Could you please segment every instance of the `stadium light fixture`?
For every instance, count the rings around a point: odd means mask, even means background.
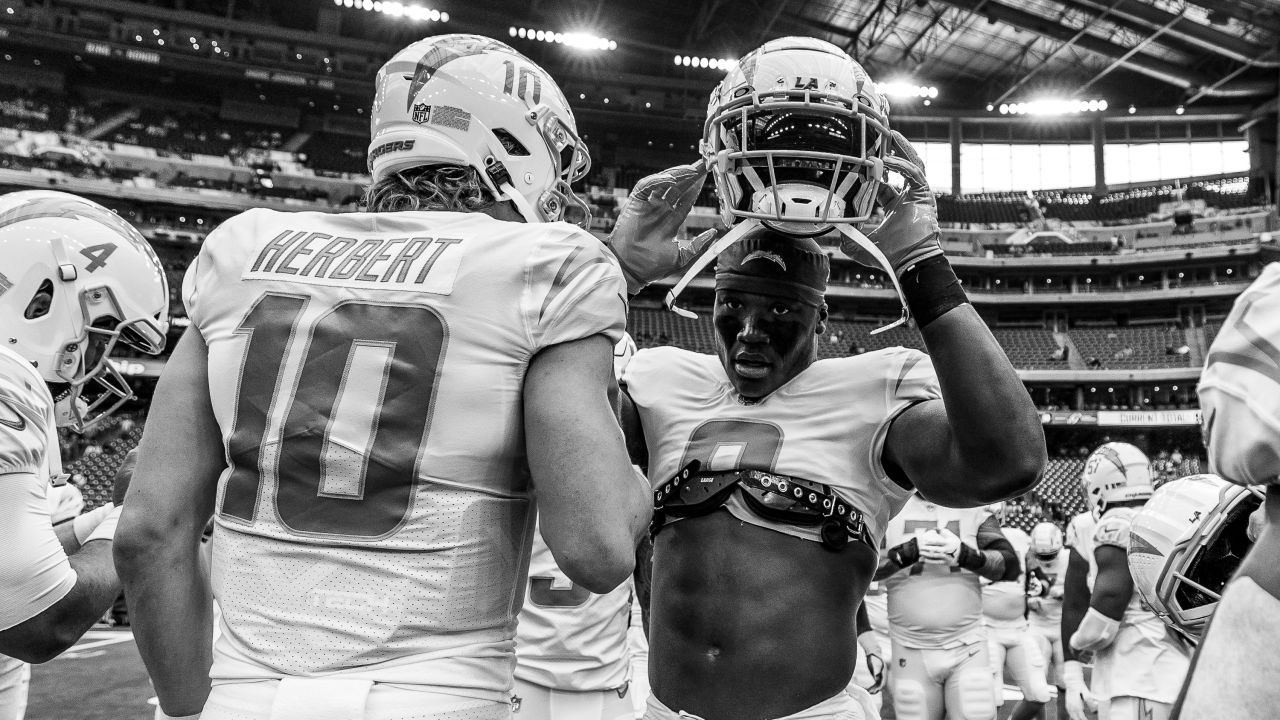
[[[738,62],[736,59],[718,58],[711,58],[698,56],[676,55],[672,57],[674,64],[678,66],[700,68],[726,72],[737,66]]]
[[[1079,99],[1043,98],[1024,102],[1002,103],[999,107],[1000,114],[1048,116],[1073,114],[1091,112],[1103,112],[1107,110],[1110,104],[1104,99]]]
[[[558,32],[525,28],[509,27],[509,37],[540,41],[555,44],[560,44],[580,50],[616,50],[618,46],[616,41],[584,32]]]
[[[928,100],[936,99],[939,94],[938,88],[934,86],[922,85],[907,80],[899,80],[877,84],[877,88],[884,94],[891,97],[908,99],[913,98],[920,98]]]
[[[446,22],[450,20],[449,13],[415,4],[392,1],[385,2],[370,0],[334,0],[335,5],[347,8],[361,9],[365,11],[381,13],[393,17],[405,17],[414,21]]]

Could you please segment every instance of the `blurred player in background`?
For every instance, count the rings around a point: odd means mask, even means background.
[[[1265,487],[1265,528],[1219,601],[1215,618],[1200,647],[1181,699],[1180,718],[1199,720],[1274,716],[1280,705],[1280,635],[1280,457],[1280,264],[1270,263],[1247,290],[1240,295],[1209,350],[1199,386],[1204,438],[1209,452],[1210,470],[1232,483]]]
[[[442,35],[416,42],[395,55],[376,76],[366,212],[341,214],[248,211],[223,223],[208,237],[185,277],[183,297],[192,322],[160,379],[146,431],[116,554],[129,594],[134,630],[164,713],[215,720],[506,718],[510,711],[516,613],[521,605],[533,532],[532,494],[536,492],[542,535],[566,578],[592,592],[607,593],[628,578],[652,507],[644,482],[632,468],[608,398],[613,381],[612,350],[626,321],[625,283],[616,263],[596,238],[562,220],[568,208],[586,209],[570,187],[590,165],[562,91],[541,68],[503,43],[475,35]],[[200,537],[215,508],[211,577],[224,628],[211,655],[210,578],[199,557]]]
[[[131,397],[128,384],[108,361],[119,343],[154,355],[163,349],[168,325],[168,288],[163,268],[147,241],[137,230],[102,206],[65,193],[32,190],[0,196],[0,400],[0,600],[0,652],[10,657],[0,659],[0,720],[21,719],[26,702],[27,662],[46,662],[69,647],[105,613],[121,590],[111,556],[112,540],[128,475],[118,476],[113,502],[54,527],[49,497],[51,483],[65,483],[56,429],[64,426],[83,433]]]
[[[916,494],[909,499],[901,512],[889,522],[885,540],[887,548],[875,577],[884,579],[888,592],[888,613],[893,659],[889,677],[898,720],[991,720],[995,719],[997,684],[994,680],[983,618],[983,593],[979,581],[1014,582],[1020,575],[1016,552],[1003,533],[995,516],[984,508],[956,509],[940,506]]]
[[[984,578],[982,593],[983,622],[985,626],[998,706],[1003,707],[1005,678],[1009,677],[1019,688],[1022,698],[1009,716],[1013,720],[1029,720],[1037,716],[1050,697],[1044,657],[1030,632],[1027,619],[1026,583],[1027,577],[1024,562],[1030,543],[1030,537],[1019,528],[1005,526],[1005,503],[997,503],[986,508],[1000,525],[1002,532],[1014,550],[1018,577],[1012,580],[988,581]]]
[[[1064,546],[1064,534],[1055,523],[1041,522],[1034,527],[1030,537],[1031,544],[1026,556],[1027,574],[1026,587],[1028,618],[1031,632],[1046,662],[1048,680],[1058,687],[1058,717],[1066,718],[1065,691],[1062,674],[1064,659],[1061,635],[1062,602],[1067,569],[1071,551]]]
[[[628,637],[632,616],[633,583],[625,582],[606,594],[595,594],[569,580],[558,566],[538,527],[533,538],[528,584],[517,626],[515,684],[511,701],[516,720],[624,720],[633,717],[636,710],[630,695],[632,666]],[[635,352],[635,344],[629,333],[614,347],[614,372],[617,377]]]
[[[653,689],[646,718],[657,720],[693,715],[706,719],[861,717],[864,709],[846,690],[856,665],[855,615],[872,575],[885,526],[915,488],[949,503],[977,505],[1019,493],[1034,484],[1044,463],[1044,439],[1033,406],[1007,358],[968,303],[938,243],[936,208],[917,155],[901,134],[888,132],[884,101],[866,73],[842,50],[812,38],[783,38],[749,53],[712,94],[703,145],[727,219],[741,222],[710,247],[717,257],[714,319],[718,358],[669,347],[640,350],[624,373],[623,420],[635,460],[647,464],[656,502],[649,668]],[[820,245],[805,237],[870,216],[885,165],[908,178],[902,193],[885,188],[886,218],[867,243],[896,270],[933,359],[898,347],[847,358],[816,360],[815,339],[826,331],[829,260]],[[959,544],[940,537],[930,548],[939,563],[958,562]],[[766,177],[778,187],[760,187]]]
[[[1089,555],[1091,586],[1089,608],[1068,641],[1073,650],[1093,653],[1094,664],[1091,688],[1100,720],[1168,720],[1189,662],[1186,645],[1159,620],[1135,590],[1127,558],[1133,517],[1153,493],[1150,463],[1142,452],[1128,443],[1112,442],[1099,447],[1087,459],[1083,475],[1088,507],[1096,521]]]

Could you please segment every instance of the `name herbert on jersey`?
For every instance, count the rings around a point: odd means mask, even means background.
[[[245,279],[282,279],[334,286],[368,285],[381,288],[414,290],[442,294],[450,294],[462,255],[460,238],[426,237],[359,238],[337,236],[320,232],[288,229],[282,232],[261,248],[245,274]]]

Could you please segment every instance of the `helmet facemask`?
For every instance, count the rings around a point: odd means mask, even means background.
[[[811,89],[750,92],[719,105],[705,123],[702,153],[711,161],[726,225],[745,219],[758,219],[778,231],[807,237],[823,233],[834,225],[863,223],[870,219],[884,173],[883,159],[888,145],[888,119],[861,81],[853,99]]]
[[[124,377],[110,361],[117,344],[121,343],[144,353],[157,354],[165,347],[165,332],[155,318],[141,317],[125,319],[121,304],[110,287],[90,287],[79,292],[79,307],[84,319],[84,331],[79,337],[65,344],[62,351],[55,358],[55,373],[68,387],[55,398],[55,413],[58,425],[82,432],[100,422],[135,396]]]

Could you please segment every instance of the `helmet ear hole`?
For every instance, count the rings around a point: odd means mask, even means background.
[[[23,315],[25,319],[30,320],[38,319],[48,314],[52,306],[54,289],[52,283],[49,279],[45,279],[40,285],[25,309]]]
[[[499,128],[492,131],[508,155],[512,156],[527,157],[532,153],[513,135],[509,131]]]

